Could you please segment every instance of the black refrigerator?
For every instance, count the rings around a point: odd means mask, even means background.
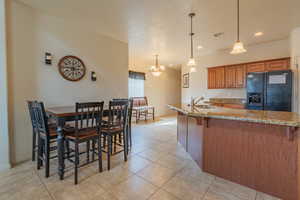
[[[247,73],[247,109],[258,110],[286,111],[291,111],[292,103],[292,83],[293,75],[291,70],[287,70],[283,71],[261,72]]]

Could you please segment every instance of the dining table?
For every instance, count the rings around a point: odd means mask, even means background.
[[[64,180],[65,164],[64,160],[65,161],[64,157],[65,153],[65,140],[64,133],[63,129],[66,123],[66,122],[75,121],[76,117],[76,109],[75,105],[73,106],[66,106],[52,107],[46,108],[46,112],[48,116],[52,118],[56,121],[57,129],[57,141],[58,161],[58,173],[60,180]],[[109,109],[108,106],[104,106],[103,112],[103,116],[108,116]]]

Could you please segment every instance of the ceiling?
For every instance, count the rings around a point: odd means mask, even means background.
[[[177,66],[186,62],[189,55],[189,40],[188,36],[189,28],[189,23],[188,13],[192,11],[197,14],[194,21],[195,33],[195,46],[202,45],[203,49],[199,50],[195,47],[195,54],[198,56],[211,53],[217,50],[230,48],[236,38],[236,0],[121,0],[53,0],[49,1],[43,0],[19,0],[26,4],[50,15],[64,18],[67,20],[72,20],[90,27],[97,32],[128,43],[129,45],[129,59],[130,65],[147,65],[154,62],[154,54],[159,54],[161,63],[167,66]],[[295,25],[291,18],[294,17],[292,10],[298,13],[294,4],[299,0],[240,0],[241,14],[240,20],[241,24],[241,40],[248,45],[287,38]],[[253,34],[258,31],[263,31],[264,35],[260,37],[254,37]],[[225,32],[221,37],[217,38],[212,35],[219,32]]]

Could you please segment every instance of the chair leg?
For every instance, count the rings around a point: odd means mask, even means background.
[[[38,146],[37,161],[37,169],[39,170],[42,165],[42,161],[41,158],[43,153],[42,144],[42,140],[40,136],[38,136]]]
[[[114,135],[113,137],[114,151],[115,152],[116,152],[117,142],[117,135]]]
[[[95,139],[93,139],[92,142],[92,161],[96,160],[95,159]],[[98,142],[98,144],[99,144],[99,143]]]
[[[128,142],[128,137],[127,132],[125,127],[123,134],[123,138],[124,150],[124,157],[125,163],[127,161],[128,149],[128,144],[127,140]]]
[[[107,166],[108,170],[110,170],[110,166],[111,162],[110,164],[112,149],[112,137],[109,135],[107,136],[108,142],[107,157]]]
[[[131,128],[131,124],[129,124],[128,133],[129,138],[129,142],[130,146],[129,144],[131,150],[132,146],[132,139]]]
[[[66,146],[67,154],[67,158],[70,159],[70,142],[68,141],[66,141]]]
[[[75,143],[75,182],[74,180],[75,186],[78,182],[78,172],[79,158],[79,150],[78,143]]]
[[[102,151],[101,140],[101,136],[99,136],[98,139],[98,160],[99,168],[99,172],[102,172],[103,171],[102,160]]]
[[[86,145],[87,158],[87,162],[89,162],[90,158],[90,141],[87,141],[86,143],[87,147]]]
[[[37,131],[33,130],[33,134],[32,149],[32,161],[35,161],[36,159],[36,146],[37,148],[36,141],[36,132]]]
[[[50,160],[50,143],[48,139],[44,139],[47,140],[43,142],[45,142],[45,177],[48,178],[49,176],[50,166],[50,162],[49,164]]]
[[[154,122],[155,118],[155,109],[154,107],[152,113],[153,116],[152,117]]]

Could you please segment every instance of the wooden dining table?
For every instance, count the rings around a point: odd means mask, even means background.
[[[75,106],[63,106],[59,107],[52,107],[46,108],[46,113],[52,118],[56,120],[57,130],[57,141],[58,161],[58,174],[60,178],[62,181],[64,177],[65,165],[64,159],[65,149],[64,143],[65,143],[64,139],[64,134],[63,127],[65,126],[66,122],[75,121],[76,115],[76,110]],[[103,116],[107,116],[108,114],[108,106],[104,106],[103,115]]]

